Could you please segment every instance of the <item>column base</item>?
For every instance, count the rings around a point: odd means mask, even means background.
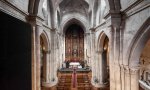
[[[56,80],[52,82],[53,81],[49,82],[42,82],[42,86],[47,87],[52,87],[56,85],[57,85],[58,81],[58,79],[56,79]]]
[[[110,84],[106,84],[98,83],[93,82],[93,79],[91,83],[94,87],[98,88],[102,88],[110,86],[108,85]]]

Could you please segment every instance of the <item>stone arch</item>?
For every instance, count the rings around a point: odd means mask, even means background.
[[[98,81],[102,84],[101,85],[100,87],[104,87],[108,85],[109,81],[109,51],[108,53],[109,49],[109,39],[107,35],[106,35],[104,31],[102,31],[99,36],[98,39],[97,47],[98,49],[97,53],[98,55],[98,64],[99,62],[98,66],[99,70],[98,71],[100,75],[99,77],[100,79],[99,80],[101,81]]]
[[[38,13],[40,9],[40,6],[43,5],[44,0],[29,0],[28,10],[29,14],[29,15],[33,16],[37,16]],[[47,0],[47,7],[48,5],[47,9],[48,7],[48,12],[52,13],[50,15],[51,26],[53,27],[54,25],[54,17],[53,19],[54,15],[54,11],[53,4],[51,0]]]
[[[43,47],[40,46],[40,75],[41,76],[40,79],[41,87],[46,85],[44,84],[46,83],[48,78],[47,79],[47,74],[50,72],[47,70],[51,70],[47,67],[49,67],[49,53],[50,53],[49,49],[50,45],[49,47],[50,44],[48,43],[50,43],[46,32],[43,30],[40,35],[40,45],[41,45],[42,42],[42,46],[45,46]]]
[[[106,32],[102,31],[99,36],[98,39],[97,48],[99,51],[103,51],[103,46],[105,37],[109,37],[104,33]]]
[[[128,51],[126,52],[130,54],[127,54],[128,61],[125,63],[130,66],[128,67],[138,67],[139,65],[139,60],[141,53],[147,42],[150,38],[149,34],[150,36],[150,24],[149,26],[150,22],[150,18],[148,18],[138,31],[136,35],[134,37],[131,44],[130,45]]]
[[[49,49],[49,40],[47,35],[45,31],[43,29],[43,31],[40,36],[43,38],[46,51],[50,50]]]
[[[104,38],[107,36],[110,41],[110,32],[106,31],[106,29],[105,29],[100,32],[96,41],[98,41],[96,43],[97,47],[96,45],[97,50],[101,50],[99,46],[101,46],[102,48],[103,44],[102,41],[104,41]]]
[[[72,24],[76,24],[82,27],[85,33],[86,29],[85,24],[84,24],[79,20],[75,18],[72,18],[68,20],[63,24],[62,28],[63,27],[62,31],[63,29],[63,33],[65,33],[68,26]]]

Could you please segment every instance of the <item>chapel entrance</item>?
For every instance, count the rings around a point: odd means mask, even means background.
[[[84,32],[82,28],[78,25],[77,24],[73,24],[69,26],[66,31],[65,36],[65,61],[74,62],[79,62],[84,60]]]

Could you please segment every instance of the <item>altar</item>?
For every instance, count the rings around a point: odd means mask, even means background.
[[[82,68],[82,67],[79,62],[70,62],[69,64],[69,68]]]
[[[57,71],[64,72],[73,72],[73,69],[76,69],[77,72],[90,72],[91,71],[90,67],[86,66],[87,67],[82,67],[85,66],[80,64],[82,63],[78,62],[66,62],[67,65],[68,64],[70,66],[66,67],[66,65],[63,65],[65,66],[60,69]],[[65,64],[65,63],[64,63],[64,64]]]

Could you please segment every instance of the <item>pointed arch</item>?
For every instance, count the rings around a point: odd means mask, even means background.
[[[97,50],[99,51],[103,51],[103,47],[105,38],[107,37],[109,39],[107,35],[106,35],[104,31],[102,31],[98,37]]]
[[[50,46],[49,42],[50,44],[48,37],[48,36],[44,30],[43,31],[40,36],[41,36],[44,42],[46,52],[47,51],[51,50],[50,49],[50,48],[49,44]]]
[[[128,60],[127,62],[125,61],[124,60],[125,64],[126,64],[130,66],[131,67],[137,67],[139,64],[139,59],[142,51],[147,42],[150,38],[149,34],[150,36],[150,18],[148,18],[138,31],[136,35],[134,37],[131,44],[130,45],[126,54],[127,57],[125,57],[129,59]]]
[[[68,20],[64,23],[63,28],[63,33],[65,33],[68,26],[72,24],[76,24],[82,27],[85,33],[86,29],[86,28],[84,24],[79,20],[75,18],[72,18]]]

